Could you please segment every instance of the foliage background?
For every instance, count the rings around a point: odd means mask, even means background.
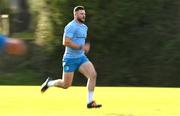
[[[11,37],[18,37],[22,38],[27,42],[29,49],[28,54],[23,57],[17,57],[6,55],[2,56],[0,62],[1,75],[0,84],[41,84],[42,82],[48,75],[54,78],[61,78],[62,68],[61,63],[61,59],[65,48],[61,45],[64,26],[73,19],[72,11],[75,6],[80,5],[84,5],[86,9],[87,15],[86,23],[89,28],[87,40],[91,42],[91,50],[88,56],[89,58],[94,64],[98,73],[97,85],[120,86],[167,86],[180,87],[180,80],[179,76],[180,72],[180,29],[179,31],[180,25],[179,21],[180,19],[180,5],[179,0],[110,0],[90,0],[92,1],[84,0],[39,0],[39,3],[35,0],[18,0],[21,5],[21,10],[18,12],[12,12],[8,4],[6,8],[2,5],[3,0],[1,0],[0,6],[1,14],[8,13],[12,16],[17,16],[15,17],[11,17]],[[78,73],[75,74],[74,85],[85,85],[86,79],[81,77],[83,76]],[[17,14],[22,14],[22,11],[28,18],[22,19],[22,16]],[[18,18],[22,23],[16,23]],[[22,27],[25,22],[26,26]]]

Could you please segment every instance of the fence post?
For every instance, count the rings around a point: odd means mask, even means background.
[[[10,15],[5,14],[1,15],[1,30],[4,35],[9,36],[10,32],[10,27],[9,20],[9,16]]]

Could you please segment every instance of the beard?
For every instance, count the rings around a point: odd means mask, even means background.
[[[76,19],[81,23],[83,23],[85,20],[85,18],[82,19],[78,18]],[[83,21],[83,19],[84,19],[84,20]]]

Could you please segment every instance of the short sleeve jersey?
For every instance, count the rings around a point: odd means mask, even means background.
[[[74,20],[73,20],[65,26],[64,31],[63,38],[64,40],[66,36],[67,37],[71,39],[73,43],[77,44],[77,45],[81,46],[85,44],[85,41],[87,37],[87,32],[88,28],[85,24],[81,24],[77,22]],[[66,46],[65,51],[63,58],[78,58],[84,55],[84,51],[82,50],[74,49]]]

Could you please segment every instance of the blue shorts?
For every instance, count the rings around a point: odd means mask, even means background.
[[[80,66],[84,63],[90,60],[85,56],[83,56],[79,58],[64,58],[63,61],[63,68],[64,72],[75,72],[75,70],[79,69]]]

